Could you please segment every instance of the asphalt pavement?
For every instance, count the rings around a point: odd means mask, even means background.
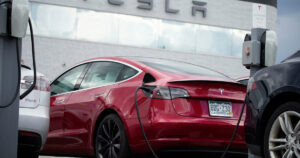
[[[160,158],[220,158],[221,156],[221,154],[217,153],[176,153],[168,154],[170,153],[166,153],[162,155],[159,155]],[[249,156],[245,155],[233,155],[229,154],[225,157],[228,158],[246,158]],[[76,158],[74,157],[65,157],[47,156],[39,156],[39,158]],[[140,156],[136,158],[153,158],[153,156],[149,155],[145,156]],[[88,158],[86,157],[75,157],[78,158]]]

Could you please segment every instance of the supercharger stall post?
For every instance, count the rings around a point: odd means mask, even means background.
[[[28,0],[0,0],[0,158],[17,158],[18,126],[19,102],[20,95],[19,93],[20,71],[20,60],[22,48],[22,38],[25,37],[26,32],[29,13]]]
[[[243,45],[242,63],[246,68],[250,69],[250,80],[253,75],[258,71],[266,67],[274,65],[276,60],[277,52],[277,36],[275,32],[274,31],[260,28],[255,28],[251,30],[251,35],[246,35],[244,44]],[[261,157],[254,154],[249,150],[248,158],[252,158],[262,158]],[[246,139],[247,141],[247,136]]]

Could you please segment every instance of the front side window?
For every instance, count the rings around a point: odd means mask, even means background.
[[[78,66],[70,70],[64,74],[54,81],[52,85],[51,86],[51,95],[56,95],[64,93],[73,91],[75,86],[78,79],[82,73],[86,66],[86,64],[83,65],[79,66]]]
[[[117,82],[117,79],[120,73],[123,68],[123,65],[118,63],[112,62],[94,62],[88,71],[80,87],[80,89],[94,88],[95,87],[103,86],[115,83]]]

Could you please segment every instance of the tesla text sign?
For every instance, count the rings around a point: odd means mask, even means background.
[[[193,0],[190,7],[192,16],[196,16],[197,13],[202,13],[202,17],[206,17],[207,11],[207,3],[205,2],[199,1],[197,0]],[[152,10],[154,6],[154,1],[156,0],[136,0],[137,4],[136,4],[138,9],[147,10]],[[176,14],[180,12],[180,9],[177,9],[176,6],[172,7],[171,6],[172,0],[164,0],[164,9],[166,13]],[[124,5],[125,2],[126,4],[125,0],[107,0],[108,4],[116,6],[120,6]],[[83,0],[86,1],[88,0]]]

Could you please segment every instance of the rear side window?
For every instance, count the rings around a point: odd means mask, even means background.
[[[92,64],[83,80],[79,89],[84,89],[97,87],[112,84],[117,82],[117,79],[120,73],[123,68],[123,65],[118,63],[112,62],[96,62]]]
[[[248,84],[248,80],[250,79],[244,79],[246,80],[242,80],[238,81],[239,83],[244,85],[247,86]]]
[[[127,66],[124,66],[124,67],[117,81],[119,82],[120,81],[126,80],[134,76],[138,73],[138,71],[134,69]]]
[[[222,74],[212,70],[208,69],[204,67],[199,66],[187,63],[174,61],[170,61],[158,59],[152,60],[154,59],[139,59],[136,61],[138,61],[146,65],[158,70],[165,72],[176,74],[196,75],[201,76],[208,76],[215,77],[228,78],[228,77]]]
[[[65,73],[57,79],[51,84],[51,95],[56,95],[64,93],[73,91],[79,77],[82,73],[86,66],[86,64],[84,65],[78,66],[72,69]]]

